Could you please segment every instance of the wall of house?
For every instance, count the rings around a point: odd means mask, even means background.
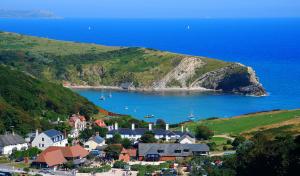
[[[187,138],[185,138],[181,140],[180,143],[183,144],[191,144],[195,143],[195,140],[191,140]]]
[[[32,146],[35,147],[40,148],[38,149],[44,150],[50,146],[62,146],[62,147],[67,145],[68,142],[67,139],[64,139],[60,141],[54,142],[53,142],[51,138],[49,138],[46,134],[42,133],[40,134],[36,137],[35,138],[32,142]]]
[[[16,151],[24,150],[28,149],[28,144],[26,143],[23,144],[11,145],[3,147],[1,152],[0,153],[2,153],[4,155],[9,155],[11,154],[13,150],[18,150]]]

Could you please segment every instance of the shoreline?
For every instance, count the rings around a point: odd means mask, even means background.
[[[72,89],[89,89],[102,90],[100,89],[109,90],[125,91],[140,92],[219,92],[219,93],[223,91],[220,91],[211,89],[201,88],[203,87],[195,88],[133,88],[125,89],[121,87],[113,86],[92,86],[74,85],[63,85],[64,87]]]

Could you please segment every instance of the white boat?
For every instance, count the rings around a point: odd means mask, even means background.
[[[109,98],[112,98],[112,93],[110,91],[109,96]]]
[[[105,100],[105,95],[104,97],[103,95],[99,97],[99,100]]]
[[[194,114],[191,112],[189,116],[188,116],[190,120],[195,120]]]
[[[190,28],[189,24],[187,27],[187,30],[191,29]]]
[[[126,107],[123,109],[128,110],[129,109],[128,106],[124,106]]]

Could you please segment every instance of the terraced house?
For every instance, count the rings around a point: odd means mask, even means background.
[[[167,144],[159,143],[154,143],[150,144],[140,143],[138,146],[139,156],[139,160],[142,161],[169,161],[188,157],[205,155],[209,155],[209,147],[205,144],[186,144],[172,143]]]

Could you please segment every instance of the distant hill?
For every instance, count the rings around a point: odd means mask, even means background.
[[[252,68],[236,63],[226,62],[219,60],[202,57],[185,55],[145,48],[131,47],[110,47],[92,44],[86,44],[53,40],[42,38],[20,35],[13,33],[2,32],[0,35],[0,63],[7,64],[40,78],[59,83],[68,83],[72,85],[105,86],[113,86],[120,87],[125,83],[132,83],[135,89],[143,91],[179,89],[206,89],[260,96],[266,94],[266,92],[258,80]]]
[[[58,117],[62,120],[67,118],[70,114],[79,112],[89,117],[98,112],[97,107],[86,99],[68,89],[56,84],[43,81],[37,79],[20,71],[14,70],[7,66],[0,65],[0,133],[4,133],[6,130],[10,131],[13,126],[16,131],[22,134],[24,134],[38,128],[46,129],[51,127],[49,121],[56,121]]]
[[[0,18],[59,18],[51,12],[50,11],[38,10],[12,10],[0,9]]]

